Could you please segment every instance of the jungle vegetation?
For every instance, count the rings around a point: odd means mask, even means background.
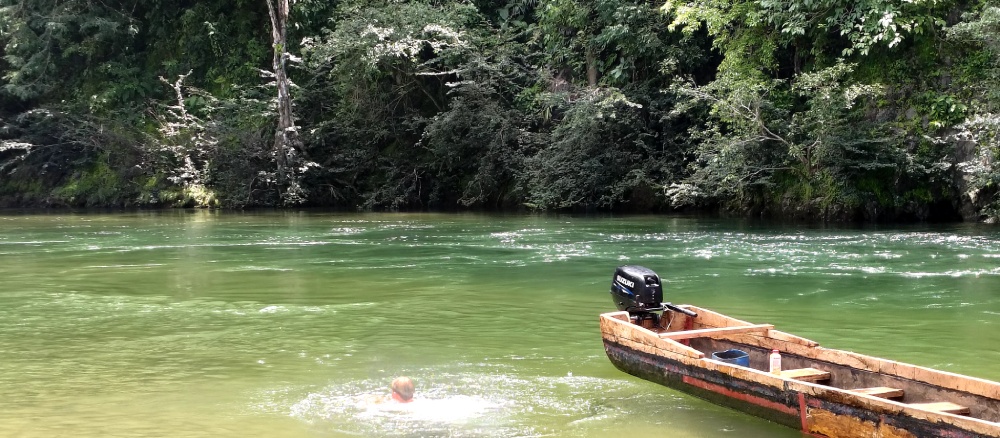
[[[900,0],[478,0],[0,0],[0,206],[141,207],[259,207],[314,206],[368,210],[513,210],[659,212],[690,210],[737,215],[831,220],[996,220],[1000,215],[1000,4],[995,1]]]

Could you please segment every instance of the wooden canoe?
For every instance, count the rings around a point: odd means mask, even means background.
[[[630,321],[627,311],[600,314],[600,326],[607,356],[618,369],[641,378],[689,393],[712,402],[780,423],[814,436],[883,438],[966,437],[1000,437],[1000,383],[820,346],[816,342],[775,330],[771,325],[756,325],[694,306],[678,306],[698,313],[696,317],[668,311],[658,324],[648,320],[641,326]],[[749,353],[749,368],[711,359],[712,353],[736,349]],[[768,357],[772,349],[778,349],[782,357],[782,374],[768,373]]]

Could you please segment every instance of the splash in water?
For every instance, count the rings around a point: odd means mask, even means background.
[[[626,413],[615,407],[613,401],[586,399],[580,396],[596,388],[604,388],[616,398],[623,396],[619,391],[634,388],[620,381],[575,376],[522,378],[503,374],[438,374],[435,379],[423,379],[413,402],[407,403],[388,401],[384,381],[369,380],[336,384],[308,395],[291,407],[291,415],[324,430],[334,429],[344,434],[368,436],[447,436],[451,437],[534,436],[550,434],[558,430],[573,430],[589,423],[617,422]],[[541,423],[525,421],[526,417],[549,419]]]

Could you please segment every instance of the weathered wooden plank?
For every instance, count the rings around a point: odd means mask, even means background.
[[[695,328],[708,328],[752,325],[751,323],[733,318],[710,310],[689,305],[682,305],[681,307],[691,310],[699,314],[694,320],[695,324]]]
[[[619,311],[617,312],[612,312],[601,314],[601,317],[606,317],[616,319],[627,322],[631,321],[630,320],[628,311]]]
[[[698,350],[682,344],[678,342],[671,340],[664,340],[667,341],[670,349],[679,353],[685,354],[689,357],[697,359],[701,359],[705,357],[704,353]]]
[[[817,407],[808,408],[808,413],[803,423],[803,429],[812,435],[826,437],[875,437],[898,438],[919,438],[908,431],[880,422],[869,421],[849,415],[840,414]]]
[[[851,392],[884,398],[898,398],[904,396],[904,392],[902,389],[886,387],[871,387],[867,388],[858,388],[848,390]]]
[[[722,334],[748,333],[755,332],[765,332],[775,327],[770,324],[759,324],[744,326],[728,327],[710,328],[676,332],[661,333],[659,338],[666,339],[679,340],[696,338]]]
[[[723,334],[712,336],[713,339],[724,340],[756,346],[760,347],[767,350],[777,349],[783,353],[790,353],[808,357],[815,357],[822,349],[821,347],[807,346],[797,342],[776,339],[769,337],[777,331],[772,329],[764,334],[754,333],[743,333]]]
[[[693,318],[685,314],[674,312],[665,312],[664,315],[661,319],[661,326],[667,331],[681,331],[688,325],[694,326]]]
[[[940,412],[914,408],[911,404],[902,403],[891,399],[864,397],[858,397],[846,399],[830,393],[846,393],[847,391],[838,388],[806,382],[792,381],[788,383],[788,389],[822,399],[831,400],[831,399],[849,401],[850,405],[870,411],[887,413],[902,412],[912,418],[937,424],[948,424],[976,434],[971,436],[995,437],[1000,438],[1000,423],[992,422],[968,416],[961,416],[947,415]],[[908,434],[886,434],[884,430],[881,435],[877,434],[870,436],[917,438]],[[845,434],[831,434],[827,436],[860,436],[854,433]],[[813,418],[814,409],[810,405],[809,418]],[[838,418],[843,419],[839,414]]]
[[[822,381],[830,379],[831,373],[813,368],[802,368],[800,369],[796,369],[782,370],[780,376],[786,378],[803,381],[814,382]]]
[[[852,352],[833,349],[821,348],[817,348],[813,356],[814,358],[831,362],[862,370],[877,372],[880,368],[881,359]]]
[[[930,402],[928,403],[911,403],[909,406],[925,410],[963,415],[967,415],[971,412],[968,407],[949,402]]]
[[[1000,399],[1000,383],[889,360],[841,350],[820,348],[816,342],[772,329],[766,334],[766,338],[750,334],[726,334],[725,338],[746,342],[755,337],[766,340],[748,343],[770,349],[774,348],[857,368],[956,389],[994,399]],[[753,324],[706,309],[690,305],[683,306],[698,313],[698,317],[694,319],[696,328],[705,328],[739,326],[748,326]],[[796,348],[789,344],[796,344],[807,347],[817,347],[814,351]]]
[[[767,336],[773,339],[779,340],[809,347],[815,347],[819,345],[819,343],[808,339],[793,335],[783,332],[775,330],[772,330],[767,333]]]
[[[609,316],[602,315],[600,320],[602,335],[606,338],[610,338],[617,342],[635,349],[653,354],[662,354],[668,352],[698,359],[704,358],[704,353],[675,341],[661,339],[652,331],[634,324],[626,320]]]
[[[994,399],[1000,399],[1000,383],[977,378],[894,361],[867,356],[856,353],[836,350],[829,351],[836,351],[843,357],[851,357],[858,361],[862,361],[867,364],[867,369],[885,374],[927,383],[943,387],[950,388]],[[851,362],[838,362],[848,365],[854,366]]]

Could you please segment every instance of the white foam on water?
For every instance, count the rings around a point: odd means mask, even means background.
[[[1000,268],[996,268],[992,269],[962,270],[952,270],[940,272],[904,272],[899,274],[904,277],[911,278],[940,277],[949,277],[956,278],[969,276],[976,277],[995,275],[1000,275]]]
[[[245,265],[247,266],[241,266],[229,268],[221,269],[217,272],[262,272],[266,271],[285,272],[289,272],[294,270],[290,268],[282,268],[267,266]]]
[[[416,397],[411,403],[400,403],[393,401],[378,403],[362,402],[363,412],[358,414],[358,418],[376,418],[388,416],[416,422],[451,423],[462,423],[481,416],[502,407],[496,403],[477,396],[454,395],[439,399],[422,398]]]
[[[261,313],[270,313],[287,312],[288,310],[286,307],[282,306],[275,305],[271,305],[260,309],[258,312]]]
[[[70,243],[72,240],[32,240],[28,241],[0,241],[0,245],[32,245],[51,244],[55,243],[59,244],[64,243]]]
[[[504,374],[463,373],[459,374],[430,372],[436,376],[430,381],[419,381],[414,402],[404,404],[388,401],[384,379],[344,382],[311,393],[291,405],[289,415],[320,429],[336,429],[340,432],[365,436],[413,436],[486,437],[541,436],[583,423],[604,423],[628,414],[613,405],[634,387],[622,381],[574,375],[570,371],[563,377],[546,376],[526,377]],[[603,388],[608,397],[597,400],[588,394]]]
[[[93,265],[82,267],[85,269],[98,269],[121,268],[145,268],[165,266],[163,263],[147,263],[145,264],[125,264],[103,265]]]
[[[337,227],[330,230],[329,235],[338,236],[353,235],[362,233],[367,231],[367,228],[355,227]]]
[[[417,395],[411,403],[400,403],[387,398],[384,393],[338,394],[327,392],[318,392],[311,394],[291,407],[290,415],[320,427],[334,427],[344,432],[366,436],[421,436],[427,433],[434,435],[446,432],[449,436],[460,436],[465,432],[489,425],[494,414],[501,410],[503,405],[480,396],[458,395]]]

